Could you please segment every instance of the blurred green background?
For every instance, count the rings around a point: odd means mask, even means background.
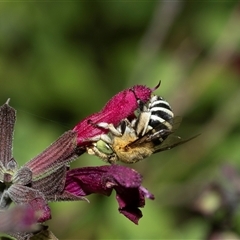
[[[186,1],[103,1],[87,3],[82,1],[48,2],[16,2],[0,3],[0,104],[11,98],[10,104],[17,110],[17,121],[14,140],[14,155],[20,166],[39,153],[65,131],[71,128],[84,117],[101,109],[108,100],[119,91],[137,84],[143,84],[153,88],[161,80],[161,85],[156,94],[163,96],[171,105],[176,115],[183,116],[183,121],[178,133],[185,138],[201,133],[198,138],[175,149],[157,154],[141,162],[130,166],[139,171],[143,176],[143,185],[156,196],[154,201],[146,200],[146,206],[142,210],[144,216],[137,226],[118,213],[114,192],[109,198],[97,195],[89,196],[90,204],[82,202],[51,203],[52,213],[52,220],[48,222],[50,228],[59,239],[208,239],[216,218],[221,222],[224,218],[224,206],[234,209],[233,222],[224,229],[218,230],[230,238],[239,236],[238,195],[235,185],[225,179],[220,167],[227,163],[240,169],[240,134],[240,77],[240,5],[238,1],[224,2]],[[196,201],[206,187],[213,182],[224,189],[224,194],[233,200],[221,205],[222,194],[210,194],[210,213],[204,214],[202,209],[193,211]],[[73,167],[104,165],[100,159],[85,154],[72,164]]]

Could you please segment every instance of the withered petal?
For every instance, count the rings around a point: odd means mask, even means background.
[[[13,177],[13,183],[17,183],[22,185],[26,185],[30,183],[32,179],[32,174],[31,170],[27,167],[21,167]]]
[[[50,200],[50,197],[51,199],[53,195],[58,195],[62,193],[64,189],[65,181],[66,176],[67,166],[64,165],[53,172],[49,175],[40,179],[36,180],[31,182],[31,187],[38,190],[44,194],[46,200]]]
[[[9,161],[11,160],[12,156],[12,144],[14,127],[16,119],[16,112],[13,108],[9,106],[9,99],[7,102],[0,107],[0,161],[2,161],[3,165],[6,167]]]
[[[49,229],[45,229],[41,231],[35,235],[30,238],[30,240],[58,240],[58,239]]]
[[[12,201],[17,204],[26,204],[30,205],[33,209],[35,211],[38,213],[38,222],[43,222],[51,218],[51,212],[49,207],[45,199],[44,194],[37,190],[29,187],[18,184],[15,184],[11,185],[7,192]]]
[[[12,237],[13,237],[18,240],[30,240],[33,235],[33,233],[23,232],[8,232],[7,234],[11,236]],[[11,240],[12,240],[12,238],[10,239]],[[8,240],[9,240],[9,239],[5,239]],[[4,238],[3,240],[5,240]]]
[[[17,170],[18,169],[18,165],[15,159],[13,158],[11,158],[8,163],[6,167],[6,169],[13,171],[13,172]]]
[[[87,198],[83,197],[80,195],[79,196],[69,192],[65,191],[63,193],[56,195],[58,194],[54,195],[49,195],[48,198],[49,201],[78,201],[82,200],[88,202],[90,201]]]
[[[27,163],[24,165],[26,166],[32,171],[33,175],[33,180],[37,180],[47,176],[58,169],[59,168],[68,163],[76,159],[81,153],[78,148],[77,145],[77,136],[76,132],[70,130],[66,132],[61,136],[45,150],[37,156]]]

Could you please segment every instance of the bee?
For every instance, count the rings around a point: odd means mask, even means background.
[[[181,122],[181,117],[175,117],[171,107],[168,102],[161,97],[154,95],[151,98],[148,104],[139,103],[139,113],[131,120],[124,118],[116,128],[112,124],[100,123],[97,126],[109,129],[109,135],[102,135],[100,140],[87,147],[87,152],[90,154],[95,155],[107,162],[112,164],[121,161],[125,163],[135,163],[155,153],[167,150],[189,141],[197,136],[184,140],[179,136],[173,135],[174,131],[178,128]]]

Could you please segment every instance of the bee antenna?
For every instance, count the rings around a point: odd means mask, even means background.
[[[159,88],[159,87],[161,84],[161,80],[159,80],[158,84],[153,88],[150,90],[154,91]]]
[[[10,99],[11,98],[8,98],[5,104],[9,105]]]

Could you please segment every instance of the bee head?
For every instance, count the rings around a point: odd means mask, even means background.
[[[145,103],[150,99],[152,92],[156,90],[160,85],[160,81],[157,86],[152,89],[142,85],[136,85],[131,88],[130,91],[132,91],[137,101],[139,101]]]

